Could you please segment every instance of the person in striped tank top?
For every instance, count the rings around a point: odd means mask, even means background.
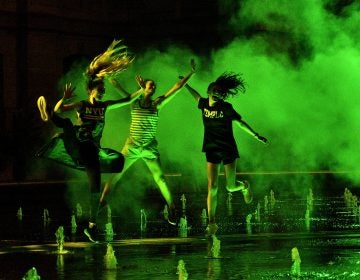
[[[137,81],[142,89],[142,95],[132,104],[131,115],[130,133],[121,152],[125,157],[125,163],[122,173],[117,174],[108,181],[104,188],[100,201],[103,205],[110,190],[110,185],[116,185],[128,168],[132,166],[137,160],[142,159],[147,166],[168,206],[170,217],[166,215],[165,219],[171,224],[175,225],[177,221],[174,221],[175,207],[172,196],[164,176],[160,161],[160,155],[158,149],[158,144],[156,136],[159,114],[159,110],[172,99],[175,95],[187,82],[195,72],[195,62],[191,59],[191,71],[184,77],[173,85],[165,94],[153,99],[156,89],[155,81],[148,79],[144,79],[140,76],[137,77]]]

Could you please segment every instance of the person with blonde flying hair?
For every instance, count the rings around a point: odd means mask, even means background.
[[[102,101],[105,93],[104,79],[113,77],[130,67],[134,58],[127,51],[127,47],[121,44],[121,40],[114,40],[107,49],[107,50],[94,58],[85,72],[88,99],[77,102],[67,102],[74,92],[74,88],[69,83],[65,86],[63,98],[58,101],[53,110],[49,109],[47,106],[45,97],[39,97],[37,103],[40,114],[43,121],[51,120],[58,127],[62,128],[63,132],[60,137],[54,138],[61,141],[52,141],[53,144],[47,145],[39,152],[39,156],[53,159],[59,162],[78,169],[83,169],[86,171],[89,183],[90,195],[90,208],[89,223],[84,232],[92,242],[95,233],[101,187],[101,173],[108,173],[121,172],[124,164],[124,158],[122,154],[114,150],[110,149],[101,148],[100,142],[105,124],[105,118],[107,110],[114,109],[129,104],[139,96],[140,90],[131,95],[117,100],[110,100]],[[77,115],[77,123],[73,125],[70,119],[60,117],[58,113],[69,111],[76,111]],[[54,143],[62,142],[65,151],[70,157],[66,159],[63,153],[56,152]],[[63,158],[59,158],[59,153]]]

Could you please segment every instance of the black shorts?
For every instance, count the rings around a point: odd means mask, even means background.
[[[218,164],[219,164],[222,162],[224,165],[227,164],[234,162],[238,157],[239,159],[239,155],[237,151],[233,152],[225,151],[207,151],[206,153],[205,151],[207,163],[208,162]]]

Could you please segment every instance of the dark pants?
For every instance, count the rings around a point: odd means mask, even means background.
[[[99,149],[95,143],[91,140],[83,141],[79,141],[77,137],[76,127],[73,124],[69,118],[63,118],[59,116],[55,113],[52,113],[51,118],[52,122],[58,127],[63,129],[63,133],[62,137],[64,142],[65,149],[74,160],[85,167],[89,181],[90,186],[89,186],[92,193],[96,193],[100,192],[101,184],[101,176],[99,154]]]

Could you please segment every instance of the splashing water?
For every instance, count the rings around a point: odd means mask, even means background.
[[[74,234],[75,234],[77,230],[77,226],[76,219],[75,215],[72,215],[71,218],[71,233]]]
[[[307,209],[309,209],[310,213],[313,209],[313,201],[314,199],[312,189],[309,189],[309,192],[307,196]]]
[[[207,211],[204,207],[204,209],[202,209],[201,216],[200,215],[201,221],[202,226],[206,226],[207,224],[208,217],[207,216]]]
[[[276,203],[275,195],[273,190],[270,190],[270,207],[271,211],[273,211]]]
[[[17,217],[19,221],[22,221],[23,218],[23,214],[22,207],[19,207],[19,208],[17,212]]]
[[[58,247],[58,253],[61,254],[65,251],[63,251],[64,241],[64,230],[63,226],[59,226],[59,227],[56,232],[55,234],[56,238],[56,240]]]
[[[179,228],[178,233],[179,237],[187,237],[188,229],[187,220],[186,216],[184,216],[180,218]]]
[[[140,223],[140,227],[141,233],[145,232],[147,227],[147,216],[144,209],[141,209],[140,212],[141,219]]]
[[[264,214],[267,215],[269,214],[269,200],[267,195],[265,195],[264,198]]]
[[[291,275],[294,276],[300,276],[300,267],[301,261],[299,253],[297,247],[293,247],[295,248],[292,248],[291,253],[293,264],[291,268]]]
[[[76,206],[76,217],[79,219],[82,217],[83,213],[82,207],[81,207],[80,203],[77,203]]]
[[[40,280],[41,278],[38,274],[36,268],[34,267],[32,267],[24,276],[22,279],[23,280]]]
[[[114,233],[112,221],[112,211],[110,205],[107,205],[107,223],[105,225],[105,240],[108,242],[112,241],[114,236]]]
[[[182,203],[182,213],[185,217],[186,213],[186,198],[184,194],[182,194],[181,199],[180,199]]]
[[[188,274],[185,267],[185,262],[183,260],[179,260],[177,268],[177,274],[179,275],[178,280],[187,280],[188,278]]]
[[[307,209],[305,215],[305,226],[307,231],[310,231],[310,211],[311,210]]]
[[[247,234],[252,234],[252,227],[251,222],[252,218],[252,214],[251,213],[247,215],[246,218],[246,230]]]
[[[115,251],[114,251],[112,246],[109,242],[107,245],[107,249],[106,253],[104,257],[104,261],[106,269],[116,269],[117,265],[117,260],[115,255]]]
[[[113,228],[113,226],[111,222],[109,222],[105,224],[105,240],[108,242],[113,240],[114,233]]]
[[[255,221],[258,223],[262,222],[261,221],[261,216],[260,214],[261,208],[260,201],[257,205],[257,207],[255,213]]]
[[[107,205],[107,222],[110,223],[112,222],[112,211],[110,205]]]
[[[48,226],[50,222],[51,218],[50,220],[50,217],[48,209],[44,209],[43,212],[43,221],[44,227]]]
[[[232,200],[232,193],[229,192],[227,195],[227,212],[228,216],[232,216],[233,215]]]
[[[211,242],[212,244],[209,253],[209,257],[214,258],[218,258],[220,257],[220,253],[221,247],[220,249],[221,241],[214,235],[212,235],[211,238],[212,238]]]
[[[165,205],[163,211],[163,215],[165,220],[168,220],[169,218],[169,212],[168,207],[169,206]]]

